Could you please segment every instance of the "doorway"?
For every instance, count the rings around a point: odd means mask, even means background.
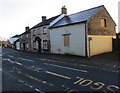
[[[39,43],[37,44],[37,48],[38,52],[41,52],[41,39],[38,37],[36,37],[34,41],[35,42]]]

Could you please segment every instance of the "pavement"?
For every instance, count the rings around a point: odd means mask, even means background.
[[[118,92],[119,88],[120,90],[119,84],[119,80],[118,76],[119,74],[119,70],[117,64],[118,64],[118,60],[116,55],[119,55],[115,52],[96,56],[88,58],[86,58],[75,56],[65,55],[47,54],[37,53],[25,52],[17,51],[12,49],[6,48],[4,48],[2,54],[2,66],[3,66],[2,70],[3,74],[3,92],[8,91],[13,91],[16,93],[19,91],[32,91],[35,93],[37,92],[42,93],[52,92],[61,93],[77,93],[90,92],[90,91],[98,93],[99,92],[108,93],[111,91]]]
[[[86,58],[86,57],[77,56],[71,55],[63,55],[59,54],[43,53],[27,52],[23,52],[25,53],[29,53],[36,54],[41,56],[45,56],[50,59],[52,59],[54,60],[55,59],[59,61],[57,62],[61,61],[65,61],[63,62],[69,64],[73,65],[77,65],[77,66],[81,65],[79,66],[83,65],[91,67],[96,68],[102,69],[115,72],[115,71],[119,71],[120,65],[120,50],[119,52],[115,51],[113,52],[111,52],[98,55]],[[69,62],[67,61],[68,59],[69,61]]]

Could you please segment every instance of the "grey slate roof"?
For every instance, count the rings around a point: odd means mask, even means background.
[[[21,36],[19,35],[14,35],[16,36],[12,36],[11,38],[15,38]]]
[[[58,14],[60,15],[55,16],[45,20],[45,21],[39,23],[31,28],[32,29],[43,26],[48,25],[54,20],[62,14]]]
[[[69,15],[66,16],[58,22],[52,26],[51,27],[51,28],[63,26],[77,23],[85,22],[86,21],[91,17],[102,7],[104,6],[103,5],[93,8],[83,11]]]

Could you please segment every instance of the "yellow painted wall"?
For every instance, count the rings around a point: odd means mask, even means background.
[[[113,36],[98,36],[92,35],[88,35],[88,37],[92,37],[92,40],[89,41],[89,56],[97,55],[100,54],[108,52],[111,52],[112,50],[112,40]]]

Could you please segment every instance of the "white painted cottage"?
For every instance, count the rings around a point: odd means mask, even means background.
[[[20,50],[20,44],[19,39],[19,35],[16,35],[10,38],[10,43],[13,49]]]
[[[68,54],[82,56],[87,57],[103,53],[110,52],[112,51],[112,38],[115,37],[116,33],[115,28],[116,25],[112,18],[109,14],[105,7],[103,5],[101,6],[100,6],[83,11],[69,15],[64,15],[64,16],[61,20],[57,21],[55,20],[52,24],[51,22],[50,32],[51,50],[52,53],[63,54]]]

